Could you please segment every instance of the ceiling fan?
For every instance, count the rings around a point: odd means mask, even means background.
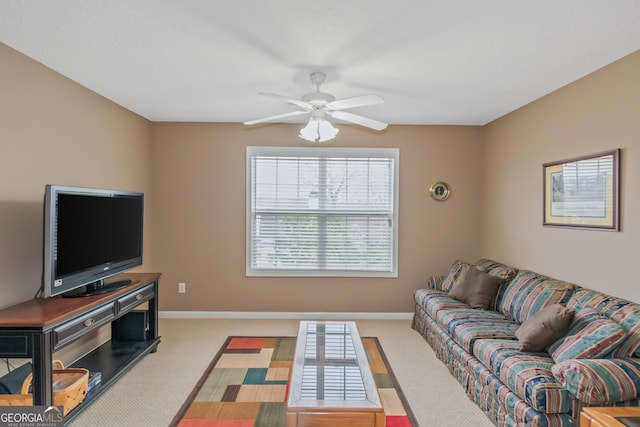
[[[342,110],[358,107],[384,103],[383,99],[376,95],[366,95],[338,100],[332,95],[320,91],[320,85],[326,80],[326,74],[322,72],[312,72],[310,76],[311,81],[316,87],[316,92],[309,93],[303,96],[301,100],[295,99],[272,93],[259,93],[262,95],[277,99],[298,106],[301,110],[276,115],[259,119],[244,122],[245,125],[252,125],[269,121],[295,116],[309,114],[310,118],[306,127],[301,130],[300,137],[307,140],[317,142],[323,142],[333,138],[339,131],[327,121],[327,116],[380,131],[388,127],[386,123],[361,116]]]

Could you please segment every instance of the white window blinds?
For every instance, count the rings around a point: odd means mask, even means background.
[[[249,147],[247,153],[247,275],[338,276],[366,276],[397,277],[397,175],[398,149],[387,149]]]

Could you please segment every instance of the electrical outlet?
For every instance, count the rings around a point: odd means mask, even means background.
[[[181,282],[179,283],[178,284],[178,292],[181,293],[186,293],[186,283],[182,282]]]

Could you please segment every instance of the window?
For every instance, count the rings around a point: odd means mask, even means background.
[[[251,147],[247,147],[247,276],[274,276],[397,277],[397,261],[398,149]]]

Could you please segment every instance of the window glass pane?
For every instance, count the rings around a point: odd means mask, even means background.
[[[319,164],[318,159],[305,159],[261,156],[256,158],[253,163],[255,178],[254,189],[256,209],[276,209],[280,208],[301,209],[307,208],[318,199],[318,172]]]
[[[311,216],[285,215],[273,215],[267,214],[256,216],[254,235],[254,266],[258,268],[310,268],[318,266],[318,246],[315,238],[318,228],[318,217]]]
[[[375,159],[359,158],[341,159],[333,158],[326,161],[327,176],[326,191],[327,209],[333,209],[342,210],[346,209],[355,210],[383,210],[388,212],[392,211],[392,187],[393,163],[391,159]]]
[[[353,149],[329,148],[318,150],[263,147],[249,147],[247,151],[248,161],[247,192],[248,250],[247,274],[256,275],[283,272],[302,272],[306,275],[328,275],[352,275],[356,272],[369,272],[375,275],[387,273],[397,276],[397,227],[396,223],[397,213],[397,149]]]
[[[350,216],[332,216],[327,219],[327,246],[326,251],[327,267],[331,269],[346,270],[354,269],[388,271],[391,267],[391,230],[390,221],[384,217]]]

